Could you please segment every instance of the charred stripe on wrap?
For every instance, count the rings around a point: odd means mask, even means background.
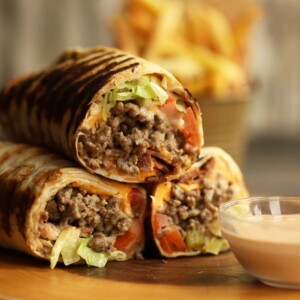
[[[111,52],[96,56],[95,56],[78,64],[72,64],[68,70],[67,74],[61,74],[61,78],[55,86],[55,82],[49,82],[53,85],[52,89],[56,95],[55,100],[61,99],[62,96],[69,87],[69,86],[78,82],[84,77],[91,71],[99,66],[99,60],[111,54]],[[56,114],[56,108],[53,104],[50,109],[52,110],[48,110],[44,113],[46,118],[51,120]],[[50,100],[48,94],[44,99],[40,99],[41,103],[38,110],[38,115],[41,116],[44,103],[46,103]],[[73,79],[76,78],[76,80]]]
[[[5,152],[0,156],[1,164],[4,165],[7,160],[18,155],[23,159],[23,164],[19,166],[11,166],[8,170],[1,173],[0,170],[0,199],[9,199],[10,201],[5,200],[0,202],[0,218],[1,226],[9,237],[11,230],[10,218],[13,214],[17,216],[17,225],[20,233],[25,237],[26,226],[26,221],[25,217],[39,195],[39,191],[34,190],[37,182],[42,191],[44,185],[56,179],[60,174],[60,167],[55,165],[55,163],[58,159],[56,155],[48,155],[46,149],[41,149],[33,151],[26,151],[28,147],[24,145],[17,145],[13,148],[10,148],[10,152]],[[38,159],[47,154],[47,159],[38,165],[37,169],[34,163],[31,159],[33,155],[37,161]],[[49,165],[52,161],[54,165],[47,169],[44,165]],[[26,154],[24,156],[24,149]]]
[[[0,224],[1,226],[7,234],[8,236],[10,233],[10,211],[13,204],[15,193],[17,190],[17,185],[18,183],[16,181],[9,186],[8,186],[4,183],[6,179],[11,177],[9,176],[12,176],[12,170],[7,170],[9,171],[2,173],[4,174],[0,174],[0,199],[5,199],[7,198],[11,200],[9,201],[0,201]],[[0,157],[0,161],[1,165],[5,163],[9,158],[16,154],[22,153],[22,151],[27,147],[25,146],[19,145],[21,146],[16,147],[9,152],[4,152]]]
[[[47,86],[49,88],[56,94],[54,99],[48,95],[44,98],[38,99],[39,107],[37,113],[40,117],[43,111],[43,106],[46,105],[50,101],[54,101],[59,102],[67,89],[73,84],[75,84],[88,75],[88,72],[90,72],[94,69],[99,67],[99,64],[102,60],[105,57],[112,54],[112,51],[104,54],[98,55],[83,61],[77,64],[72,63],[69,64],[68,69],[60,70],[60,77],[58,81],[54,76],[53,79],[50,72],[48,78],[44,78],[44,82]],[[56,115],[56,106],[52,105],[50,110],[45,111],[45,117],[50,120],[54,119]]]
[[[77,71],[84,75],[80,77],[78,81],[69,81],[70,84],[65,86],[63,90],[59,91],[59,94],[55,96],[53,100],[60,106],[56,107],[51,100],[45,104],[49,113],[48,118],[56,122],[61,121],[63,117],[65,112],[70,108],[70,103],[73,110],[78,108],[74,102],[77,97],[80,90],[85,88],[85,85],[89,83],[94,78],[95,74],[91,72],[89,64],[86,68],[82,68]],[[99,63],[101,62],[103,64],[109,62],[114,58],[120,57],[120,55],[108,58],[104,60],[97,63],[96,68],[98,73],[105,71],[105,69],[99,69]],[[73,112],[70,118],[74,117]],[[74,65],[75,70],[76,69],[77,65]],[[93,98],[91,97],[88,101],[89,101]],[[85,99],[78,99],[83,101]],[[56,109],[59,108],[59,110]]]
[[[2,90],[1,95],[1,99],[0,106],[1,110],[7,110],[10,112],[8,116],[0,114],[3,124],[9,125],[11,121],[9,118],[12,114],[12,107],[16,107],[17,110],[21,105],[21,103],[26,103],[28,124],[28,130],[35,133],[37,129],[38,130],[37,134],[42,138],[44,134],[39,127],[35,126],[37,124],[32,124],[32,121],[40,116],[40,111],[35,111],[33,116],[31,116],[33,108],[37,110],[44,108],[42,104],[34,105],[35,98],[39,96],[43,101],[43,98],[47,97],[49,93],[45,93],[50,89],[45,85],[41,85],[41,82],[44,78],[50,72],[44,73],[46,74],[41,73],[21,78],[16,79],[10,82],[6,88]],[[50,73],[61,72],[56,66]],[[99,56],[103,57],[109,55],[107,54],[102,55],[94,56],[93,59],[98,59]],[[89,59],[85,59],[84,63],[88,63]],[[45,90],[44,92],[40,92],[43,87]],[[10,130],[12,130],[13,126],[10,126]],[[50,94],[51,101],[53,99]],[[71,66],[71,64],[67,64]]]
[[[80,75],[79,79],[85,76],[87,72],[91,71],[99,65],[99,59],[106,56],[106,54],[101,54],[76,64],[71,61],[66,63],[65,67],[58,66],[45,74],[45,75],[41,80],[41,84],[51,91],[51,92],[42,97],[35,98],[36,93],[27,96],[31,100],[31,105],[30,109],[32,109],[34,105],[38,105],[37,111],[37,115],[41,116],[43,109],[45,105],[49,108],[53,108],[56,109],[55,103],[59,103],[61,96],[68,87],[68,84],[74,84],[74,78],[78,78]],[[47,110],[46,114],[46,118],[50,120],[53,119],[53,116],[57,116],[57,114],[53,113],[53,109],[51,111]],[[62,90],[58,90],[59,94],[55,95],[56,90],[60,88],[61,86],[65,86]],[[91,61],[98,61],[94,63],[95,64],[90,65]],[[110,51],[107,55],[112,53]]]
[[[22,182],[33,170],[33,167],[27,167],[22,166],[19,170],[16,170],[16,172],[12,172],[9,170],[5,172],[0,175],[0,187],[1,191],[0,194],[2,199],[10,199],[10,201],[1,201],[0,205],[1,215],[1,226],[4,230],[9,237],[11,231],[10,222],[10,218],[15,208],[22,212],[24,209],[24,204],[26,207],[26,202],[31,202],[32,194],[24,191],[20,193]],[[23,223],[24,218],[20,212],[19,215],[18,222]],[[25,229],[20,227],[19,223],[18,226],[22,231]],[[20,208],[15,204],[20,203]]]
[[[12,212],[16,212],[19,231],[25,239],[26,229],[26,220],[27,212],[30,212],[31,209],[36,200],[40,197],[40,193],[30,193],[30,189],[27,193],[22,192],[20,197],[18,197],[16,201],[13,202],[12,211]],[[61,175],[61,173],[59,169],[55,169],[57,170],[50,170],[46,172],[38,172],[34,178],[32,184],[40,183],[38,184],[40,185],[45,186],[45,184],[49,185],[54,180]]]
[[[1,94],[0,95],[0,112],[3,111],[7,111],[10,106],[12,101],[16,102],[16,105],[20,105],[19,101],[21,101],[23,97],[19,95],[23,95],[25,92],[36,79],[40,74],[33,74],[35,75],[30,75],[26,80],[22,80],[18,79],[13,81],[12,86],[8,86],[2,90]],[[18,84],[14,84],[17,80],[20,81]]]
[[[88,50],[78,51],[78,49],[71,49],[66,51],[59,57],[55,63],[56,64],[60,64],[67,61],[71,60],[76,61],[80,59],[84,58],[91,55],[105,52],[104,49],[98,48],[100,47],[96,47]]]

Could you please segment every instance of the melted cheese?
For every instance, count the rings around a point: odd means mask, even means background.
[[[96,122],[98,121],[102,121],[102,111],[101,111],[96,114],[90,117],[88,121],[86,123],[87,128],[92,128],[94,127]]]
[[[188,192],[194,190],[199,189],[201,188],[200,184],[196,183],[191,184],[177,183],[178,186],[183,189],[184,192]]]
[[[169,181],[158,185],[155,191],[154,197],[155,199],[155,207],[159,207],[163,205],[164,201],[169,201],[171,196],[171,191],[172,183]]]

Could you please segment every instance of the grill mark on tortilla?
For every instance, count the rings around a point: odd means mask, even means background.
[[[18,95],[17,96],[14,101],[15,101],[15,103],[19,108],[21,105],[21,103],[26,101],[28,107],[29,107],[31,103],[31,99],[27,100],[28,101],[24,100],[27,99],[27,96],[31,89],[31,85],[32,87],[35,84],[41,80],[39,80],[40,76],[43,76],[43,73],[39,73],[28,79],[24,79],[24,84],[23,88],[19,89]],[[36,85],[35,88],[32,89],[34,92],[36,89]],[[23,84],[23,82],[20,83]]]
[[[0,163],[2,164],[14,157],[17,159],[7,163],[7,171],[2,171],[0,175],[0,220],[1,226],[7,235],[10,236],[12,228],[11,227],[10,220],[11,216],[15,215],[17,219],[18,230],[24,237],[25,233],[26,216],[30,210],[36,198],[35,186],[38,184],[41,186],[50,183],[59,176],[61,167],[55,163],[60,158],[54,154],[48,154],[48,150],[43,148],[36,148],[33,150],[26,145],[23,144],[17,145],[12,144],[7,146],[7,150],[0,155]],[[44,160],[38,163],[38,168],[32,161],[33,157],[37,159],[47,154]],[[49,165],[52,161],[55,167],[43,171],[45,165]],[[23,156],[24,158],[21,165],[17,164]],[[36,174],[32,178],[34,171]]]
[[[0,98],[0,111],[5,110],[7,110],[10,104],[12,99],[18,94],[18,90],[21,89],[24,84],[24,82],[22,82],[17,85],[15,84],[6,88],[5,88],[1,91]]]
[[[34,169],[34,166],[21,165],[13,170],[9,170],[4,172],[0,175],[0,195],[1,199],[5,199],[0,203],[1,218],[2,222],[1,226],[9,237],[11,233],[10,218],[15,212],[18,215],[17,220],[20,233],[24,229],[20,227],[19,223],[24,224],[25,216],[24,208],[23,208],[26,204],[33,196],[30,190],[21,188],[21,186],[26,178],[31,174]],[[6,200],[10,198],[10,201]]]
[[[5,151],[5,152],[1,154],[0,159],[0,165],[1,165],[7,160],[14,155],[24,152],[22,151],[28,147],[29,146],[23,145],[17,145],[17,147],[14,147],[8,151]]]
[[[0,214],[1,226],[8,236],[10,236],[12,228],[11,229],[10,219],[12,215],[16,215],[17,224],[19,233],[25,238],[26,230],[26,220],[34,203],[39,197],[44,186],[50,184],[60,176],[61,172],[59,168],[55,170],[52,169],[45,172],[38,172],[33,178],[29,179],[35,169],[35,165],[22,165],[12,170],[14,171],[9,170],[0,175],[0,197],[5,200],[0,202]],[[32,187],[38,184],[41,188],[41,191],[37,193]],[[28,180],[30,180],[24,184],[26,188],[20,187]],[[10,201],[6,200],[10,198]]]
[[[66,52],[62,54],[56,62],[55,64],[59,64],[67,62],[71,60],[76,61],[92,55],[97,54],[103,53],[105,50],[97,47],[95,48],[87,50],[89,51],[82,50],[84,51],[72,50],[66,51]]]
[[[3,153],[0,158],[0,165],[2,165],[5,161],[11,157],[13,153],[11,152],[7,152],[7,151]]]
[[[52,82],[52,92],[50,96],[50,94],[40,101],[39,100],[38,115],[41,116],[43,110],[43,106],[48,104],[50,98],[54,92],[55,98],[53,99],[59,99],[66,89],[77,80],[77,78],[84,77],[89,72],[93,69],[97,67],[103,60],[98,60],[109,55],[113,53],[111,52],[108,53],[102,54],[97,56],[93,56],[92,58],[85,60],[77,64],[73,63],[70,68],[61,74],[61,80],[57,82]],[[55,105],[51,105],[51,110],[46,110],[45,115],[46,118],[51,120],[55,114]],[[81,75],[80,77],[77,75]],[[93,63],[91,62],[96,61]]]
[[[15,182],[10,185],[6,184],[6,180],[9,175],[9,171],[7,171],[0,175],[0,225],[2,229],[3,229],[7,236],[10,236],[11,232],[10,223],[10,213],[13,202],[15,197],[14,193],[16,190],[16,186],[17,182]],[[7,199],[8,195],[10,197]]]
[[[32,93],[28,95],[28,99],[31,99],[30,103],[29,110],[32,110],[35,104],[38,103],[38,109],[37,116],[41,114],[40,108],[43,108],[44,103],[50,99],[53,100],[53,89],[60,85],[64,78],[66,74],[71,74],[84,65],[84,64],[89,63],[89,60],[86,60],[80,63],[75,64],[71,61],[66,61],[66,63],[57,65],[49,71],[46,71],[43,75],[39,80],[41,85],[47,89],[47,91],[51,91],[44,97],[35,97],[36,91],[32,91]],[[98,58],[97,56],[92,58],[93,60]]]
[[[64,91],[64,96],[66,96],[67,100],[64,104],[65,106],[64,110],[66,110],[70,108],[77,109],[78,108],[75,103],[76,99],[82,100],[77,96],[79,95],[80,96],[82,92],[78,92],[81,90],[82,91],[84,90],[86,85],[87,85],[96,78],[98,78],[99,75],[94,74],[90,74],[90,75],[85,77],[80,81],[75,82]],[[112,67],[116,64],[119,64],[114,62],[110,64],[107,64],[105,68],[103,69],[99,69],[96,73],[100,74],[103,72],[105,72],[107,67]],[[108,63],[112,60],[113,59],[109,58],[106,60],[102,62],[104,63]],[[72,102],[73,106],[72,108],[70,107],[69,102]],[[120,55],[120,57],[124,56],[125,55]],[[119,62],[122,63],[123,61]]]
[[[35,202],[38,200],[45,185],[49,185],[58,178],[61,174],[60,168],[55,170],[49,170],[45,172],[38,172],[31,182],[32,185],[39,184],[41,187],[41,191],[38,193],[33,193],[32,189],[27,189],[25,193],[24,190],[18,199],[18,201],[14,201],[14,205],[12,207],[12,211],[16,214],[17,218],[18,227],[19,231],[25,239],[26,231],[26,218],[29,214]]]
[[[62,120],[66,112],[72,104],[72,106],[75,110],[79,107],[75,107],[73,99],[74,95],[88,83],[96,74],[91,73],[92,69],[101,67],[101,65],[109,62],[114,59],[124,56],[123,54],[118,54],[120,55],[115,55],[107,58],[98,62],[94,65],[90,66],[90,65],[85,66],[80,69],[78,67],[77,71],[82,73],[81,79],[75,81],[71,81],[65,85],[65,88],[58,91],[57,95],[53,94],[56,104],[57,102],[57,107],[50,102],[44,104],[49,106],[45,110],[49,112],[48,119],[58,122]],[[74,65],[75,71],[78,65]],[[102,72],[101,68],[98,72]]]
[[[85,73],[89,71],[95,67],[98,66],[101,61],[102,58],[112,54],[112,52],[108,52],[100,55],[101,54],[92,57],[88,59],[84,59],[80,62],[75,64],[73,61],[71,65],[70,63],[70,67],[67,71],[66,69],[67,72],[61,74],[62,80],[59,82],[53,82],[51,83],[55,85],[52,87],[56,90],[62,85],[69,84],[67,83],[71,83],[72,80],[79,78],[75,75],[77,75],[81,73],[85,75]],[[51,76],[49,79],[50,83],[51,81]]]
[[[30,77],[25,79],[17,84],[14,82],[12,86],[8,86],[7,90],[6,88],[3,89],[0,95],[0,111],[5,111],[7,114],[7,112],[13,103],[16,102],[16,104],[20,105],[21,98],[23,98],[22,96],[28,88],[34,81],[37,78],[38,74],[35,74]]]

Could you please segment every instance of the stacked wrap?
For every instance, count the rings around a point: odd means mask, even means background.
[[[40,72],[12,80],[4,87],[0,96],[0,138],[46,146],[58,150],[79,163],[91,172],[124,182],[155,182],[175,178],[195,161],[200,152],[203,141],[201,114],[196,102],[187,90],[170,73],[156,65],[142,59],[112,48],[99,47],[87,50],[71,50],[63,54],[54,65]]]
[[[202,149],[202,155],[199,160],[195,163],[178,178],[174,180],[157,184],[152,188],[151,197],[151,215],[150,220],[151,224],[152,236],[159,251],[160,255],[167,257],[188,256],[197,255],[201,253],[209,253],[216,254],[229,248],[228,243],[221,237],[221,233],[218,214],[218,208],[221,203],[235,199],[243,198],[248,196],[248,192],[245,186],[242,174],[239,168],[232,158],[225,152],[221,149],[216,147],[208,147]]]
[[[44,259],[55,260],[54,256],[59,254],[60,250],[52,251],[55,246],[65,248],[73,253],[66,254],[65,263],[84,262],[95,264],[87,257],[91,253],[96,256],[97,252],[101,252],[102,258],[101,263],[105,263],[107,259],[126,259],[140,253],[144,245],[144,221],[146,202],[146,194],[144,188],[131,184],[123,184],[110,181],[91,174],[58,155],[50,153],[47,149],[39,148],[21,144],[14,144],[0,141],[0,245],[4,247],[13,248]],[[79,241],[84,255],[78,256],[75,247]],[[66,243],[74,243],[74,250],[69,244],[64,247],[58,244]],[[69,235],[70,239],[63,238],[63,232]],[[91,246],[88,251],[86,249],[86,242]],[[89,250],[91,249],[95,249],[94,253]]]

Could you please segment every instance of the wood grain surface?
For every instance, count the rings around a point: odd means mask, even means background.
[[[104,269],[82,266],[76,266],[68,267],[60,266],[53,270],[50,269],[48,263],[18,252],[0,249],[0,300],[25,299],[118,299],[124,300],[129,299],[140,299],[144,300],[153,299],[206,299],[210,300],[217,299],[300,299],[300,291],[274,288],[266,286],[260,283],[244,271],[231,252],[224,253],[218,256],[209,256],[171,259],[167,260],[157,259],[133,260],[125,262],[110,262]]]

